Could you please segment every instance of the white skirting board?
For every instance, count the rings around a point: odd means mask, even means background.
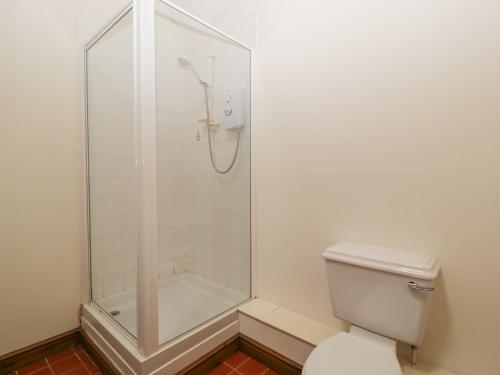
[[[303,365],[309,355],[314,348],[314,346],[266,324],[260,321],[246,315],[240,313],[239,317],[240,321],[240,333],[256,341],[280,354],[285,357],[301,365]]]
[[[303,316],[261,299],[256,298],[241,306],[239,310],[240,330],[241,334],[245,335],[299,364],[302,366],[309,355],[316,345],[339,332],[336,328],[326,325]]]

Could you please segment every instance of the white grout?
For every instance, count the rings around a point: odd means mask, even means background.
[[[54,364],[57,364],[71,357],[73,354],[66,356],[59,360],[54,362],[54,363],[51,364],[49,363],[47,358],[45,358],[46,361],[49,367]]]
[[[86,370],[88,374],[92,375],[92,373],[83,361],[75,350],[74,347],[70,348],[73,353],[73,354],[67,356],[53,363],[53,364],[57,364],[72,357],[74,354],[79,361],[85,369]],[[48,368],[51,374],[55,375],[54,371],[51,366],[53,365],[49,362],[47,358],[43,358],[46,364],[47,365],[34,371],[29,373],[29,375],[35,375],[42,370],[46,370]],[[18,369],[13,372],[15,375],[19,375]],[[72,369],[68,371],[63,374],[67,374],[76,369]],[[95,363],[90,359],[89,357],[90,362]]]
[[[226,362],[223,363],[225,364],[234,371],[238,374],[243,375],[242,373],[237,370],[237,368],[241,367],[242,365],[250,359],[250,357],[249,357],[246,359],[237,366],[236,368],[231,366]]]
[[[51,367],[50,363],[49,363],[47,358],[45,358],[45,362],[46,362],[48,367],[51,374],[55,375],[54,372]]]
[[[230,368],[235,372],[238,374],[243,375],[240,371],[236,370],[239,368],[245,363],[252,358],[250,357],[249,357],[246,359],[238,365],[239,366],[234,367],[230,365],[225,361],[222,363],[224,364]],[[259,375],[264,375],[267,371],[268,373],[269,368],[267,368]]]
[[[29,375],[35,374],[41,371],[42,370],[46,370],[44,369],[49,368],[50,371],[50,367],[45,357],[44,360],[47,364],[47,366],[39,368],[39,369],[33,371],[28,374]],[[15,374],[19,375],[19,374],[18,370],[15,370]]]
[[[88,374],[92,374],[92,372],[88,369],[86,365],[82,360],[78,354],[74,349],[73,347],[72,349],[73,351],[80,362],[87,372]]]

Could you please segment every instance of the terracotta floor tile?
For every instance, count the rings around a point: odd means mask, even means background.
[[[91,362],[93,362],[90,358],[86,352],[83,351],[81,352],[76,353],[77,357],[84,363]]]
[[[74,353],[72,349],[68,349],[53,355],[47,358],[48,362],[52,365],[53,364],[61,361],[69,357],[74,356]]]
[[[24,375],[29,374],[37,370],[39,370],[43,368],[48,366],[47,362],[44,360],[40,360],[42,361],[38,361],[27,366],[22,368],[23,369],[18,370],[19,375]]]
[[[52,370],[53,370],[56,375],[68,373],[71,370],[78,368],[82,366],[82,362],[79,360],[77,356],[73,354],[73,355],[51,365]]]
[[[47,367],[32,373],[34,375],[53,375],[53,374],[49,368],[50,367]]]
[[[237,367],[237,371],[245,375],[260,375],[266,370],[266,366],[263,365],[255,360],[251,358],[247,359],[244,363]]]
[[[100,371],[96,365],[91,361],[85,363],[85,367],[92,373],[90,374],[96,374],[100,372]]]
[[[50,356],[49,358],[33,363],[23,368],[13,372],[9,375],[87,375],[101,375],[100,371],[93,361],[81,346],[77,345],[63,351]]]
[[[247,355],[241,352],[238,352],[224,361],[226,363],[231,367],[235,368],[237,367],[243,362],[250,357],[247,356]]]
[[[82,365],[81,366],[70,371],[64,374],[67,375],[89,375],[89,371]]]
[[[262,374],[265,375],[279,375],[278,373],[270,369],[268,369]]]
[[[233,369],[224,363],[223,363],[209,373],[209,375],[225,375],[230,374],[233,370]]]
[[[72,348],[74,352],[79,354],[80,353],[84,352],[84,350],[82,346],[81,345],[77,345]]]

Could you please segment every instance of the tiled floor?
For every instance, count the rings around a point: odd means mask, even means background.
[[[11,373],[10,375],[26,375],[30,374],[39,375],[94,375],[101,374],[100,371],[81,346],[76,346],[74,347],[53,355]]]
[[[220,365],[209,373],[209,375],[225,375],[229,374],[236,375],[278,375],[278,373],[268,368],[264,365],[251,358],[242,352],[238,352],[227,359]]]

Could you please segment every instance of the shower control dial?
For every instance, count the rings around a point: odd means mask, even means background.
[[[240,129],[245,126],[245,119],[246,115],[245,106],[246,102],[245,101],[246,95],[244,86],[236,85],[238,86],[233,86],[226,89],[222,97],[225,103],[223,105],[221,109],[222,119],[222,128],[228,130]]]

